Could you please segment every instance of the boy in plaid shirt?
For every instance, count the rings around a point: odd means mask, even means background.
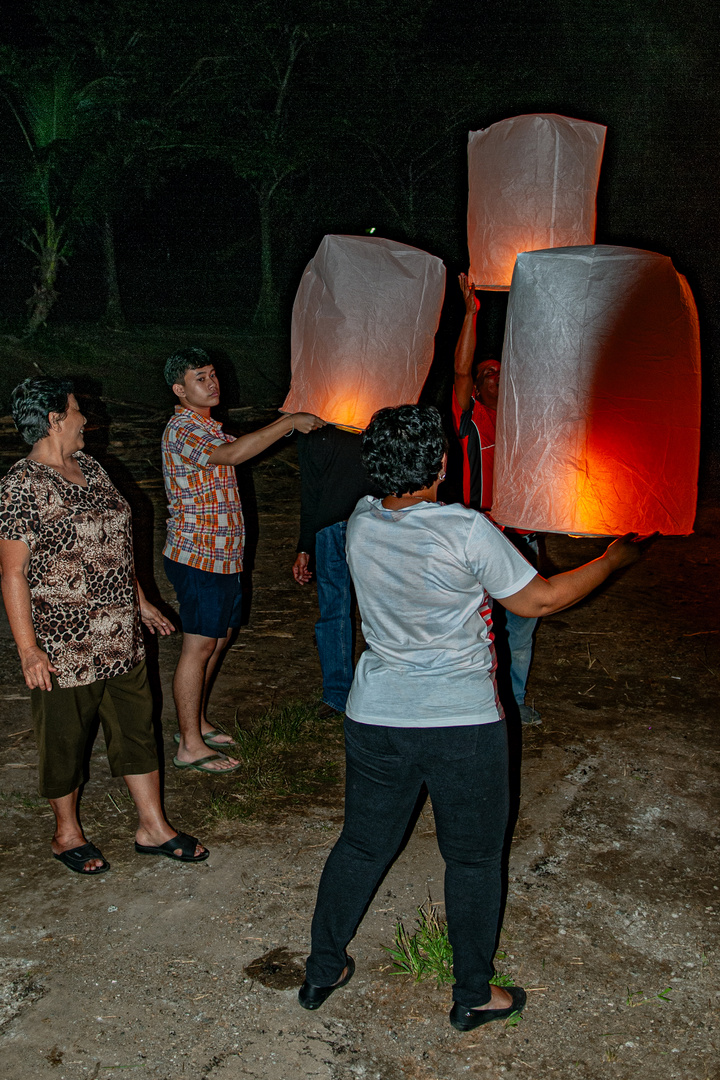
[[[239,762],[222,751],[232,746],[232,737],[216,729],[207,721],[206,712],[210,688],[223,654],[240,623],[242,600],[240,577],[243,553],[244,525],[235,467],[294,431],[306,433],[323,426],[324,421],[309,413],[286,414],[266,427],[236,439],[224,433],[221,424],[213,419],[210,412],[219,402],[219,382],[209,356],[200,348],[187,348],[176,353],[166,362],[164,374],[179,402],[162,436],[163,475],[170,516],[167,523],[167,538],[163,553],[166,573],[176,592],[183,632],[182,651],[174,677],[173,690],[178,719],[176,767],[207,772],[226,772],[239,768]]]

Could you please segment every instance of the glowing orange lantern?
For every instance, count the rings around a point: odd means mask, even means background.
[[[538,114],[513,117],[469,134],[468,153],[469,177],[468,217],[469,276],[479,290],[507,291],[510,286],[515,259],[519,252],[558,247],[592,244],[595,238],[596,194],[606,131],[601,125],[552,114]]]
[[[376,237],[327,235],[303,274],[293,308],[291,347],[291,387],[282,412],[309,411],[334,424],[358,430],[364,429],[378,408],[417,401],[431,363],[445,287],[445,267],[440,259],[413,247]]]
[[[695,514],[700,428],[700,350],[697,312],[689,286],[665,255],[622,247],[590,246],[519,254],[509,297],[496,432],[493,515],[498,522],[524,529],[591,535],[619,535],[628,532],[690,534]]]

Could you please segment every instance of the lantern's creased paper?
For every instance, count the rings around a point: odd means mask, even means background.
[[[530,114],[509,118],[484,129],[469,133],[468,152],[469,183],[468,218],[469,276],[479,290],[502,291],[509,289],[516,257],[519,252],[558,247],[592,244],[595,237],[596,195],[606,131],[605,126],[553,114]]]
[[[664,255],[622,247],[592,246],[529,252],[518,256],[509,299],[500,386],[495,455],[493,516],[499,523],[524,529],[587,535],[620,535],[628,533],[690,534],[696,509],[700,432],[700,349],[697,310],[688,284]]]
[[[327,235],[303,274],[293,308],[291,344],[291,385],[282,412],[308,411],[335,425],[362,431],[378,408],[417,401],[431,364],[445,288],[445,268],[441,260],[419,249],[377,237]]]

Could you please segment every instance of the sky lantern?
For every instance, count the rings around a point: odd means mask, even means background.
[[[417,401],[431,364],[445,288],[445,268],[441,260],[425,251],[378,237],[326,235],[303,274],[293,308],[291,342],[291,387],[281,411],[310,411],[332,424],[357,430],[364,429],[378,408]]]
[[[676,272],[669,258],[652,252],[613,246],[589,246],[522,253],[518,256],[508,303],[496,436],[493,517],[500,523],[524,529],[586,535],[618,535],[630,533],[690,534],[695,516],[700,432],[700,354],[698,316],[686,278]]]
[[[468,153],[469,181],[468,218],[469,276],[479,290],[508,291],[516,257],[519,252],[550,248],[592,244],[595,238],[596,195],[606,132],[605,126],[553,114],[530,114],[510,118],[469,134]]]

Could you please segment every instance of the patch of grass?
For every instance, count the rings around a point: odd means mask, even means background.
[[[48,808],[47,800],[38,797],[20,793],[10,792],[0,792],[0,810],[6,807],[8,811],[19,810],[33,810],[46,811]]]
[[[393,946],[384,947],[392,959],[394,973],[410,975],[417,982],[434,977],[437,986],[455,983],[452,971],[453,951],[448,939],[447,924],[441,919],[438,908],[428,899],[417,911],[417,929],[412,933],[408,932],[401,921],[396,924]],[[503,987],[514,986],[513,978],[497,971],[489,983]],[[517,1023],[516,1014],[512,1014],[506,1024]],[[499,953],[502,960],[507,954]]]
[[[318,702],[297,702],[270,709],[251,721],[249,726],[241,728],[236,725],[234,735],[237,745],[231,753],[242,762],[240,769],[219,779],[215,774],[211,778],[217,786],[209,798],[208,817],[211,821],[244,819],[283,800],[300,798],[318,794],[337,783],[342,749],[342,718],[338,715],[322,721],[317,714]]]
[[[393,946],[384,947],[392,959],[394,973],[410,975],[418,982],[434,977],[437,986],[454,982],[452,971],[452,948],[448,940],[447,925],[440,918],[438,909],[429,899],[417,909],[417,928],[411,935],[401,921],[396,924]]]
[[[635,991],[630,991],[628,986],[627,991],[626,1004],[632,1007],[646,1004],[659,1005],[670,1002],[668,995],[671,991],[672,987],[667,987],[656,994],[647,995],[643,990]]]
[[[247,819],[252,816],[253,808],[242,795],[226,791],[215,791],[210,794],[206,817],[211,821]]]
[[[502,987],[506,987],[515,986],[514,981],[511,976],[501,972],[496,972],[489,981],[492,984]]]
[[[249,764],[256,762],[264,764],[269,754],[274,754],[279,750],[288,749],[310,733],[318,726],[317,709],[315,705],[300,702],[269,709],[252,722],[249,729],[236,727],[235,738],[240,748],[239,755]]]

